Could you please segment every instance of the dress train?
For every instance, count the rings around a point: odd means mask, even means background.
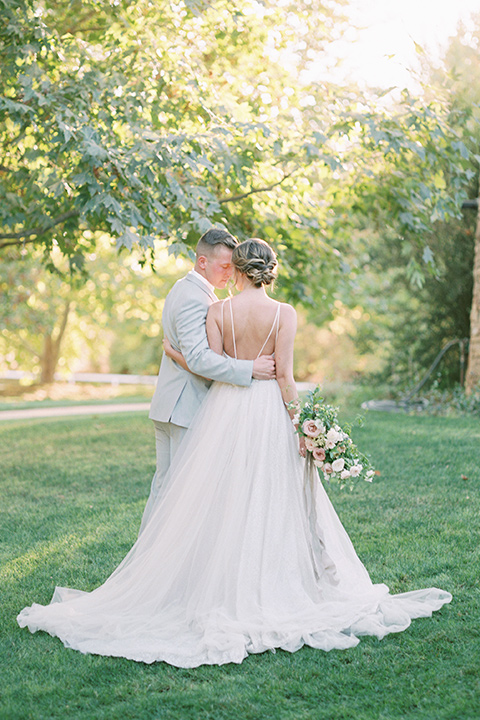
[[[35,604],[22,610],[17,619],[20,626],[45,631],[60,638],[65,646],[87,653],[123,657],[147,663],[159,661],[186,668],[206,664],[240,663],[249,654],[280,648],[293,652],[306,645],[327,651],[355,646],[361,634],[383,638],[387,633],[405,631],[413,618],[429,616],[452,598],[447,591],[431,588],[391,596],[385,584],[372,584],[322,485],[298,453],[296,435],[283,403],[277,381],[255,381],[247,388],[214,383],[175,459],[155,504],[150,520],[127,556],[102,586],[89,593],[57,587],[49,606]]]

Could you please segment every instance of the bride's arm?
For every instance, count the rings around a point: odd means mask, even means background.
[[[276,372],[276,378],[280,388],[283,400],[292,421],[299,406],[298,394],[293,374],[293,358],[294,340],[296,332],[297,322],[296,310],[291,306],[287,304],[283,304],[280,313],[280,322],[278,336],[275,348]],[[301,455],[305,456],[306,451],[304,438],[299,435],[299,450]]]
[[[166,336],[165,336],[162,343],[164,351],[167,356],[173,360],[184,369],[190,372],[187,364],[185,359],[183,355],[180,351],[175,350]]]
[[[298,400],[298,395],[293,375],[293,358],[294,340],[296,332],[297,322],[296,312],[294,308],[287,304],[282,304],[280,312],[280,322],[278,336],[275,348],[275,352],[277,379],[285,405],[292,403]],[[295,413],[293,409],[289,409],[290,416],[292,419]]]
[[[206,328],[209,348],[221,356],[223,353],[223,342],[221,328],[221,315],[223,303],[221,301],[211,305],[208,311],[206,321]]]

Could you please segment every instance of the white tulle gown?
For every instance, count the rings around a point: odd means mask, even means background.
[[[360,635],[382,636],[407,629],[413,618],[426,617],[452,599],[450,594],[435,587],[391,596],[386,585],[372,583],[316,474],[305,471],[305,461],[299,456],[297,439],[276,381],[253,381],[248,389],[215,382],[172,465],[148,524],[127,556],[102,586],[90,592],[57,587],[49,606],[35,604],[20,611],[18,623],[34,632],[40,629],[60,638],[65,646],[86,653],[122,657],[147,663],[159,661],[186,668],[206,664],[240,663],[249,654],[280,648],[293,652],[306,645],[327,651],[355,646]]]

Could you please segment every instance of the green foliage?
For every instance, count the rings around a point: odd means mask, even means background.
[[[441,384],[437,378],[427,393],[422,393],[422,395],[415,400],[422,404],[418,406],[418,411],[422,414],[441,416],[455,416],[468,415],[480,417],[480,389],[467,396],[464,388],[460,385],[456,385],[449,389],[442,389]]]
[[[0,668],[2,675],[0,714],[5,720],[64,720],[66,714],[76,720],[152,720],[259,720],[379,720],[470,720],[480,714],[479,638],[474,623],[478,606],[478,541],[480,510],[477,488],[480,464],[478,420],[471,418],[423,418],[370,413],[363,428],[354,428],[354,441],[369,452],[381,474],[374,483],[346,494],[333,487],[328,490],[359,554],[375,582],[386,582],[395,593],[433,585],[452,591],[454,601],[430,618],[415,620],[407,631],[381,640],[364,637],[356,648],[326,653],[305,648],[294,654],[281,651],[249,657],[243,664],[180,670],[162,664],[146,665],[121,659],[90,656],[65,649],[58,639],[18,629],[14,618],[21,608],[33,601],[49,602],[55,583],[90,590],[115,569],[135,538],[154,469],[154,443],[151,423],[137,415],[31,422],[2,423],[0,427],[1,558],[0,576],[2,595]]]
[[[0,354],[4,366],[37,372],[45,382],[52,381],[55,370],[66,371],[85,370],[147,374],[157,374],[162,350],[161,316],[165,297],[172,285],[185,271],[185,262],[169,257],[166,248],[159,249],[154,265],[140,265],[140,252],[123,253],[119,259],[111,250],[108,237],[95,238],[96,251],[87,255],[84,268],[87,277],[71,276],[65,261],[57,251],[52,254],[57,268],[53,273],[44,267],[36,253],[19,258],[17,250],[5,256],[0,268]],[[58,345],[50,378],[45,371],[52,343]]]
[[[474,229],[475,217],[466,212],[460,221],[435,225],[435,231],[427,238],[436,260],[435,273],[426,276],[421,287],[413,288],[407,276],[404,257],[398,245],[383,243],[380,237],[370,236],[370,245],[365,250],[368,259],[364,266],[365,273],[358,283],[360,302],[367,314],[357,325],[356,345],[360,351],[377,353],[383,357],[383,367],[375,376],[377,381],[388,381],[397,392],[410,389],[420,380],[445,345],[451,340],[468,338],[470,334],[470,314],[473,284]],[[446,387],[460,381],[461,370],[459,349],[457,345],[445,354],[439,366],[442,386]]]
[[[391,227],[373,227],[367,219],[358,226],[353,263],[359,263],[364,271],[356,277],[356,301],[365,312],[357,326],[356,345],[360,351],[376,353],[382,360],[382,370],[374,376],[377,381],[389,382],[395,391],[410,389],[422,378],[440,351],[452,340],[469,338],[472,299],[476,213],[466,209],[459,218],[439,219],[422,227],[423,249],[419,245],[411,256],[413,245],[406,235],[403,239],[396,237]],[[478,196],[478,163],[480,159],[479,86],[475,81],[480,72],[480,14],[471,30],[460,27],[445,54],[444,69],[432,68],[424,59],[425,97],[448,102],[449,110],[445,120],[456,134],[455,147],[461,149],[462,156],[469,156],[470,162],[464,169],[464,187],[470,199]],[[436,375],[431,375],[443,390],[461,382],[462,370],[458,344],[444,355]],[[442,151],[438,154],[439,174],[446,184],[440,183],[435,191],[442,201],[452,186],[448,160]],[[426,190],[419,185],[420,194],[429,202]],[[422,265],[430,272],[418,272]]]
[[[0,247],[37,245],[48,253],[57,245],[77,270],[93,247],[97,232],[108,233],[121,248],[139,245],[148,256],[157,237],[169,241],[171,252],[188,254],[199,235],[213,223],[226,225],[242,239],[254,235],[270,240],[278,249],[283,268],[278,287],[286,297],[316,308],[316,320],[327,317],[338,285],[349,279],[342,253],[351,248],[350,236],[359,216],[372,218],[378,226],[389,225],[393,237],[401,237],[412,281],[417,282],[433,264],[423,236],[435,220],[456,216],[466,177],[468,151],[449,121],[447,104],[404,96],[395,107],[350,88],[337,88],[327,83],[304,84],[301,72],[327,49],[330,37],[342,33],[341,2],[236,2],[234,8],[225,0],[172,2],[165,0],[106,3],[72,1],[0,0],[2,19],[0,23],[0,114],[4,122],[0,131]],[[83,229],[93,231],[88,240]]]

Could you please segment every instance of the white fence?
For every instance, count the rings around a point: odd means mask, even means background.
[[[71,384],[80,383],[92,383],[109,384],[113,386],[124,385],[155,385],[157,376],[145,375],[118,374],[104,373],[73,373],[66,377],[56,372],[55,380]],[[20,371],[8,370],[0,373],[0,380],[18,380],[23,379],[38,380],[38,376],[30,372]],[[301,382],[296,383],[298,391],[305,391],[315,388],[315,383]]]
[[[157,376],[102,373],[73,373],[67,376],[57,373],[53,376],[56,381],[67,382],[70,384],[81,383],[94,383],[109,384],[116,386],[121,384],[142,385],[154,385],[156,381]],[[24,379],[38,380],[38,376],[29,372],[8,370],[0,374],[0,379]]]

